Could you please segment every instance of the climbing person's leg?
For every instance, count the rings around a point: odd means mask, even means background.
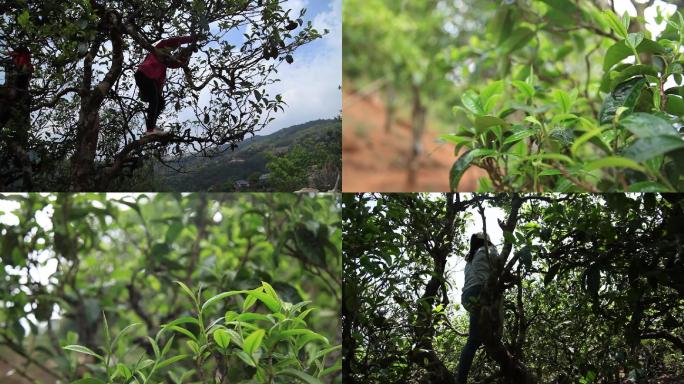
[[[15,88],[21,91],[27,91],[29,87],[31,74],[27,72],[19,72],[15,80]]]
[[[141,101],[145,102],[149,102],[150,97],[149,92],[150,94],[150,87],[152,84],[152,80],[148,78],[141,72],[136,72],[134,75],[135,80],[139,90],[139,97]]]
[[[152,123],[153,130],[159,130],[156,125],[158,118],[163,110],[165,106],[165,100],[162,94],[162,90],[157,89],[157,97],[155,98],[156,102],[154,111],[150,110],[150,116]],[[152,105],[152,102],[149,104]]]
[[[157,118],[159,114],[159,106],[161,95],[161,93],[154,81],[141,72],[136,72],[135,75],[136,83],[139,89],[139,98],[143,101],[148,103],[148,105],[145,116],[146,122],[146,134],[153,133],[155,132]]]
[[[157,120],[163,109],[165,105],[165,99],[162,97],[160,88],[155,87],[155,92],[151,96],[149,105],[148,110],[147,131],[144,135],[158,134],[164,134],[165,132],[160,129],[156,126]]]
[[[1,87],[0,88],[0,101],[4,103],[8,102],[16,97],[16,91],[14,87],[8,86],[3,86]]]
[[[464,291],[462,295],[462,304],[469,312],[469,333],[467,341],[461,353],[459,361],[457,379],[457,384],[466,384],[468,376],[473,360],[478,349],[482,342],[479,330],[479,311],[480,307],[477,302],[479,298],[481,287],[477,286]]]
[[[159,94],[156,86],[151,93],[147,113],[147,132],[151,132],[155,130],[156,126],[156,123],[158,116]]]
[[[11,110],[18,95],[18,93],[15,87],[11,85],[0,87],[0,127],[4,126],[10,118],[11,114]]]

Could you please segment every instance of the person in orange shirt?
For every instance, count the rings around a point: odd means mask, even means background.
[[[180,63],[176,62],[166,62],[159,57],[154,53],[150,53],[138,68],[135,74],[136,83],[139,89],[140,99],[145,102],[149,103],[146,114],[146,135],[164,133],[156,125],[157,120],[165,105],[165,100],[163,96],[163,88],[166,78],[166,68],[180,68],[188,63],[189,57],[182,57]],[[154,46],[158,49],[162,49],[165,53],[169,53],[177,48],[181,45],[196,42],[195,38],[191,36],[183,36],[163,40]]]

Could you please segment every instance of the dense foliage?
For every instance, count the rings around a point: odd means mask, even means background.
[[[341,121],[337,120],[332,123],[332,128],[325,131],[317,137],[309,137],[299,142],[282,154],[269,154],[269,162],[266,166],[269,171],[268,187],[274,190],[287,191],[292,191],[308,187],[325,191],[332,190],[339,190],[341,185],[342,160],[341,155]]]
[[[467,240],[474,231],[496,232],[491,226],[484,228],[470,225],[473,215],[488,216],[500,209],[499,225],[503,234],[503,243],[496,246],[506,259],[505,266],[497,268],[483,288],[480,325],[484,332],[484,352],[477,355],[471,374],[475,382],[548,383],[680,382],[684,377],[684,238],[680,229],[684,213],[684,200],[681,195],[517,195],[348,195],[344,197],[343,364],[347,382],[453,383],[458,358],[468,332],[468,316],[453,299],[461,295],[461,287],[456,285],[457,266],[467,251]],[[503,300],[503,314],[496,309]]]
[[[227,383],[340,382],[338,310],[340,300],[341,234],[338,204],[334,196],[309,197],[291,194],[218,195],[194,194],[120,195],[70,194],[3,196],[2,237],[0,283],[0,364],[16,383],[69,383],[78,379],[82,383]]]
[[[107,190],[111,182],[144,166],[148,159],[168,160],[189,153],[211,154],[234,147],[272,121],[274,113],[285,108],[285,101],[281,95],[268,95],[267,86],[277,80],[278,65],[292,63],[295,49],[322,36],[305,18],[305,11],[294,15],[282,1],[144,1],[132,0],[110,1],[25,1],[3,0],[0,4],[0,40],[8,51],[24,44],[30,49],[35,70],[30,86],[30,119],[14,119],[3,126],[1,185],[6,190]],[[154,53],[166,62],[182,64],[182,58],[192,55],[191,61],[169,75],[165,92],[167,110],[161,120],[168,135],[142,137],[144,104],[139,100],[133,75],[138,66],[149,53]],[[165,53],[153,46],[159,40],[184,35],[193,36],[197,42],[172,54]]]
[[[681,49],[684,21],[680,12],[670,14],[653,2],[629,2],[636,11],[635,16],[614,14],[611,2],[599,0],[549,0],[482,2],[467,1],[452,10],[453,2],[433,1],[434,15],[417,12],[405,3],[376,0],[377,14],[348,12],[344,19],[359,28],[345,30],[345,43],[354,47],[345,62],[345,73],[357,78],[378,79],[390,85],[396,76],[404,86],[399,90],[407,98],[413,94],[408,84],[421,89],[425,105],[429,105],[435,118],[451,128],[442,138],[464,151],[448,176],[454,189],[466,169],[474,165],[486,170],[489,176],[480,180],[480,190],[513,191],[678,191],[684,189],[684,142],[681,131],[684,104],[682,97],[682,62]],[[389,57],[388,63],[365,75],[353,71],[359,64],[380,62],[375,55]],[[437,45],[428,49],[422,44],[411,44],[415,36],[450,36],[428,40]],[[437,85],[415,82],[434,78]],[[647,23],[646,10],[657,15]],[[438,30],[438,34],[426,32],[428,26]],[[414,118],[414,129],[421,129]],[[444,112],[454,107],[451,116]]]

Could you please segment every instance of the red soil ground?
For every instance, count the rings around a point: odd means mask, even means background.
[[[41,383],[46,384],[55,382],[55,378],[49,375],[35,366],[31,365],[27,366],[24,365],[24,360],[15,354],[3,348],[0,348],[0,370],[0,383],[5,384],[34,384]],[[9,361],[18,366],[29,375],[39,381],[37,382],[29,381],[23,377],[10,365],[5,361]],[[55,365],[50,362],[48,366],[52,367]],[[40,362],[45,363],[45,361]]]
[[[377,96],[364,96],[346,91],[343,96],[343,192],[440,192],[449,191],[449,171],[456,158],[453,153],[453,145],[436,141],[438,133],[428,128],[422,139],[424,152],[419,159],[417,182],[413,185],[408,185],[407,174],[407,164],[411,147],[411,129],[408,123],[399,119],[395,124],[389,134],[384,132],[385,108]],[[477,180],[486,174],[482,169],[471,168],[465,174],[459,185],[458,191],[473,191],[477,189]]]

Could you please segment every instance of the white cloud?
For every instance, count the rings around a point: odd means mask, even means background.
[[[308,6],[309,2],[308,0],[291,0],[289,1],[283,5],[285,10],[290,9],[291,11],[291,16],[298,16],[300,11]]]
[[[271,125],[263,130],[260,134],[268,134],[287,127],[320,118],[330,118],[339,114],[342,107],[342,97],[341,92],[338,88],[342,83],[342,0],[332,0],[328,10],[315,16],[312,22],[315,28],[322,32],[325,28],[330,31],[318,45],[320,49],[303,57],[294,54],[295,63],[291,65],[282,65],[279,70],[278,77],[282,80],[268,88],[269,93],[273,95],[282,93],[285,101],[288,105],[283,113],[279,113]],[[294,8],[307,5],[307,0],[294,0],[290,6]]]

